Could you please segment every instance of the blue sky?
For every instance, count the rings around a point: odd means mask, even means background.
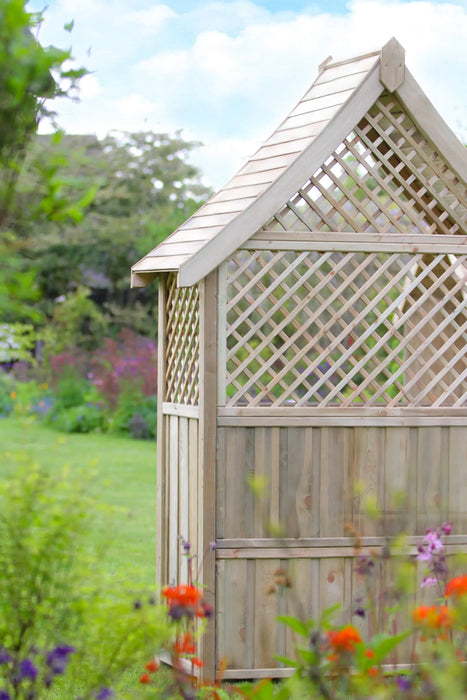
[[[459,137],[467,142],[467,0],[358,0],[318,2],[299,0],[130,0],[49,0],[39,38],[43,43],[72,48],[78,63],[93,72],[83,80],[81,103],[59,105],[60,124],[70,133],[95,133],[101,137],[113,130],[149,130],[172,133],[181,130],[185,138],[203,142],[190,159],[201,168],[206,182],[216,188],[222,185],[267,137],[309,87],[315,77],[319,63],[329,55],[340,59],[378,49],[394,35],[406,49],[406,64],[445,120]],[[44,2],[29,0],[30,11],[42,10]],[[74,18],[74,29],[70,36],[62,27]]]

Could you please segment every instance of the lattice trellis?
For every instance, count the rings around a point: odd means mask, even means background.
[[[166,352],[166,381],[165,400],[169,402],[190,405],[198,405],[199,393],[199,295],[198,286],[183,288],[177,288],[177,277],[175,273],[170,273],[168,277],[167,289]]]
[[[356,127],[325,162],[264,228],[268,231],[281,230],[341,231],[397,233],[457,234],[467,229],[467,191],[433,146],[420,131],[392,94],[383,94]]]
[[[392,253],[256,251],[239,250],[227,268],[227,405],[338,405],[342,407],[364,406],[467,406],[467,294],[467,255],[447,255],[443,253]]]

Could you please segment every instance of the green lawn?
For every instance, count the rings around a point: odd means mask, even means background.
[[[110,576],[121,577],[127,582],[152,587],[155,576],[155,475],[156,447],[154,442],[97,434],[62,434],[28,419],[6,418],[0,420],[0,473],[5,471],[9,462],[8,454],[19,453],[40,465],[54,471],[66,466],[70,471],[70,476],[79,475],[83,470],[90,475],[88,491],[102,506],[97,509],[95,525],[89,535],[103,554],[103,564]]]

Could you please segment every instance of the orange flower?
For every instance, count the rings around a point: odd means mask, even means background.
[[[17,395],[16,392],[12,391],[10,394],[10,396],[13,400],[16,399]]]
[[[356,644],[362,642],[361,637],[357,629],[351,625],[347,625],[340,630],[328,632],[328,637],[331,647],[337,652],[342,652],[346,651],[353,652]]]
[[[143,684],[147,684],[151,683],[151,680],[149,675],[147,674],[149,673],[144,673],[140,676],[139,681],[139,682]]]
[[[375,656],[374,651],[371,649],[366,649],[364,653],[364,655],[368,658],[374,658]]]
[[[452,623],[452,615],[450,610],[445,606],[440,607],[436,606],[420,606],[412,612],[413,621],[417,625],[425,628],[440,629],[449,629]]]
[[[202,597],[202,593],[195,586],[187,585],[179,585],[174,587],[165,587],[162,592],[162,594],[167,600],[170,605],[176,604],[185,607],[194,607]]]
[[[159,669],[159,665],[154,659],[152,660],[146,664],[145,663],[145,668],[149,671],[153,673],[154,673]]]
[[[200,668],[204,666],[204,662],[201,660],[197,658],[192,658],[194,659],[191,659],[192,664]]]
[[[461,596],[467,594],[467,575],[463,575],[455,577],[448,582],[446,586],[446,596]]]
[[[191,634],[188,633],[183,636],[182,640],[178,640],[174,645],[174,650],[179,654],[191,654],[195,653],[196,648],[192,638]]]

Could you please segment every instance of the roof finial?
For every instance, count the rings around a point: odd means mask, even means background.
[[[318,69],[320,73],[324,70],[327,64],[331,61],[333,57],[330,55],[320,63]]]
[[[380,69],[380,81],[390,92],[394,92],[404,81],[405,77],[405,50],[394,37],[381,48]]]

